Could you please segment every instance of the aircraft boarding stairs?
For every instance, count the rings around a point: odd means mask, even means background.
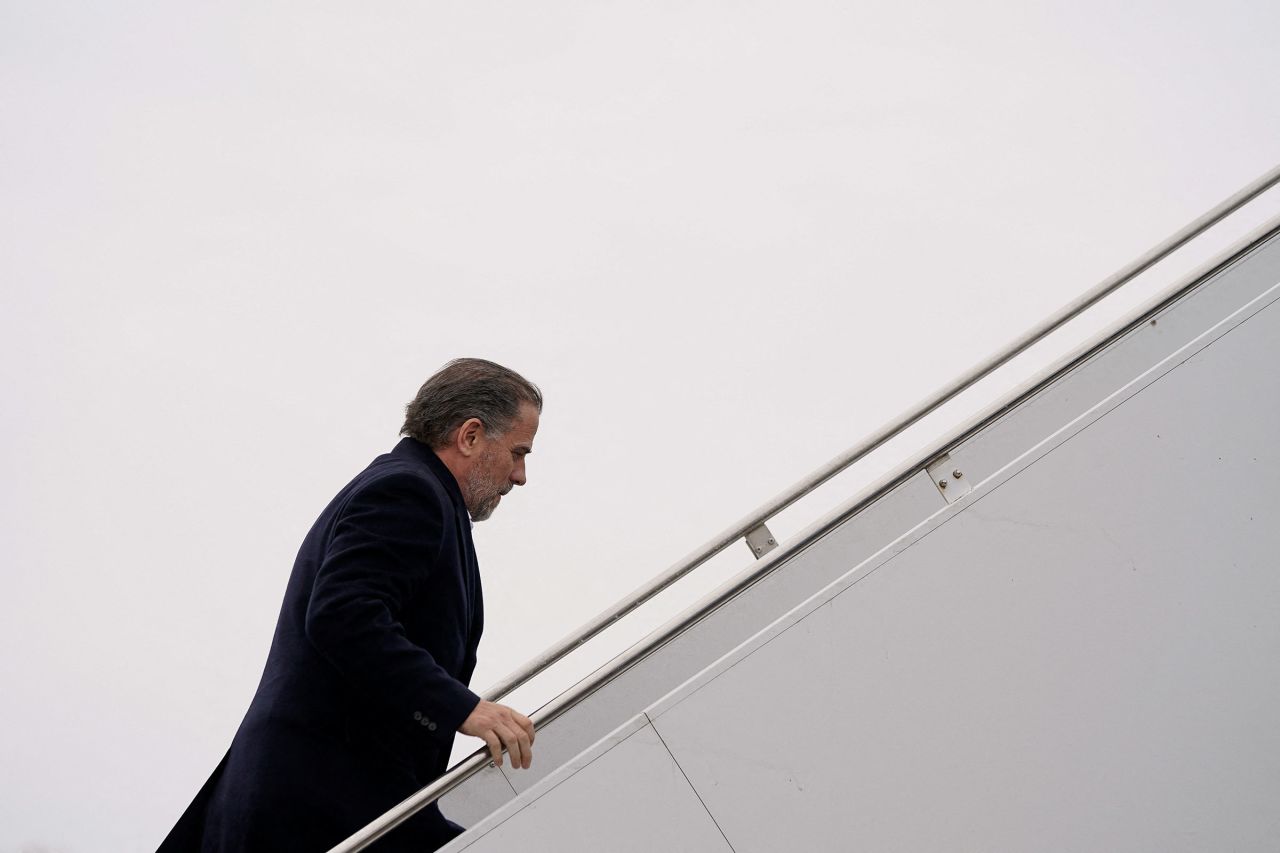
[[[1053,317],[1015,345],[724,534],[499,689],[504,692],[705,559],[743,536],[759,558],[738,577],[534,715],[539,729],[533,770],[509,773],[476,754],[338,850],[358,849],[416,806],[439,796],[443,813],[471,828],[445,851],[747,851],[821,850],[1141,851],[1280,850],[1280,347],[1280,219],[1268,224],[973,421],[792,539],[775,544],[765,522],[779,510],[1280,180],[1277,169]]]

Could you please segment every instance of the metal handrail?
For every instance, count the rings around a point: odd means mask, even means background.
[[[1280,182],[1280,166],[1277,166],[1063,308],[994,356],[924,400],[856,446],[829,461],[796,484],[730,526],[662,574],[643,585],[492,688],[485,695],[492,702],[519,687],[737,541],[915,423],[985,377],[1248,202]]]
[[[921,402],[717,535],[680,562],[642,586],[486,692],[484,696],[492,702],[518,688],[738,540],[766,524],[770,519],[966,390],[1217,223],[1280,182],[1279,165],[1236,192],[1046,319],[1006,347]],[[491,760],[483,747],[328,852],[356,853],[483,769]],[[547,724],[615,674],[739,591],[731,587],[680,621],[615,659],[609,666],[556,697],[539,711],[535,724]]]

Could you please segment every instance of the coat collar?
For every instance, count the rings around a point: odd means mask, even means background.
[[[411,437],[403,437],[391,452],[393,456],[411,459],[426,465],[448,492],[458,510],[466,516],[468,512],[458,482],[451,471],[430,447]]]

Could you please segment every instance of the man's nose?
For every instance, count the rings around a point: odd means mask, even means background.
[[[513,484],[522,486],[525,485],[527,480],[524,461],[520,461],[513,469],[510,479]]]

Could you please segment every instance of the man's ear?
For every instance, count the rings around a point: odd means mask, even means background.
[[[463,457],[469,457],[478,451],[478,444],[484,433],[483,423],[477,418],[473,417],[462,423],[455,434],[455,444],[458,451]]]

